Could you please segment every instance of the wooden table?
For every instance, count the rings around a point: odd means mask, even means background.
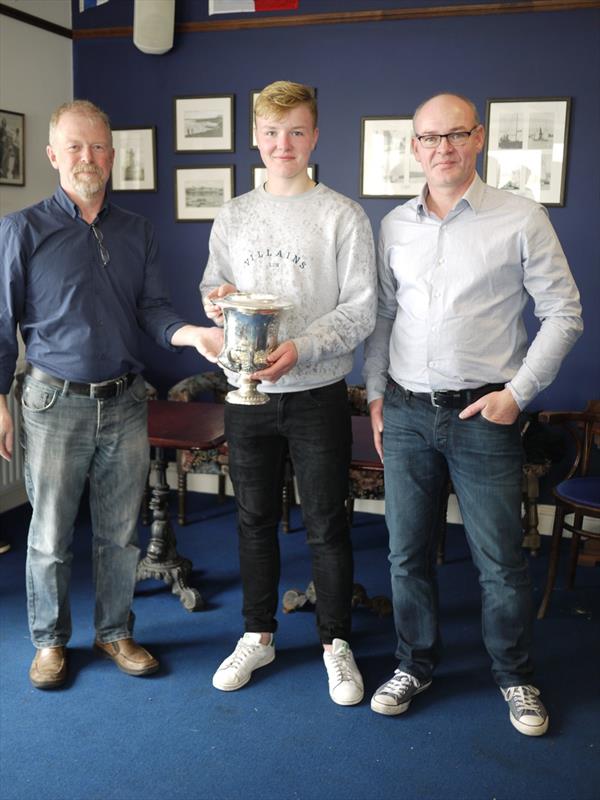
[[[203,607],[203,600],[198,590],[188,586],[187,580],[192,568],[191,562],[177,553],[175,536],[169,519],[168,502],[170,489],[166,481],[166,467],[165,448],[182,449],[207,449],[215,447],[224,441],[224,405],[212,403],[183,403],[171,401],[152,400],[148,404],[148,426],[149,442],[155,449],[154,467],[156,475],[150,506],[153,516],[150,538],[145,556],[140,562],[137,569],[137,580],[154,579],[161,580],[171,586],[174,594],[178,595],[184,607],[190,611],[196,611]]]

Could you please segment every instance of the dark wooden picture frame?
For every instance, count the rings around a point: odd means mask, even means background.
[[[175,200],[175,216],[177,222],[198,222],[213,221],[220,207],[234,196],[234,165],[222,166],[210,166],[180,167],[175,168],[174,180]]]
[[[571,97],[532,98],[492,98],[488,100],[486,110],[486,147],[484,153],[483,178],[488,184],[531,198],[546,206],[564,206],[571,104]]]
[[[155,126],[134,128],[113,128],[112,132],[115,157],[112,172],[112,192],[128,191],[157,192],[156,131]]]
[[[235,98],[233,94],[215,95],[183,96],[174,98],[174,113],[175,153],[188,152],[192,153],[207,152],[234,152],[234,134]]]
[[[23,113],[0,109],[0,186],[25,186],[25,117]]]
[[[425,182],[425,176],[419,164],[412,153],[412,117],[408,116],[361,117],[361,150],[359,194],[363,198],[409,198],[419,194]]]

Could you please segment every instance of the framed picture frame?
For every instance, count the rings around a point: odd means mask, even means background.
[[[254,116],[254,107],[261,90],[254,90],[250,92],[249,115],[249,131],[250,149],[258,149],[255,135]]]
[[[175,198],[176,222],[213,221],[220,207],[234,196],[234,166],[225,166],[181,167],[175,169]]]
[[[175,128],[175,152],[234,152],[234,95],[210,95],[175,97],[174,102]]]
[[[484,153],[483,178],[488,184],[531,198],[546,206],[564,206],[571,97],[555,97],[551,98],[488,99],[486,110],[487,145]]]
[[[264,183],[267,179],[267,169],[262,165],[251,165],[251,188],[253,189],[258,187]],[[317,180],[317,164],[308,164],[307,171],[311,180]]]
[[[112,170],[112,192],[137,191],[157,192],[156,139],[156,130],[154,126],[146,128],[116,128],[112,130],[115,157]]]
[[[360,196],[366,198],[409,198],[419,194],[425,182],[425,176],[419,163],[413,155],[411,143],[413,133],[412,126],[412,117],[406,116],[361,117]]]
[[[0,185],[9,186],[25,186],[25,115],[21,113],[0,109]]]

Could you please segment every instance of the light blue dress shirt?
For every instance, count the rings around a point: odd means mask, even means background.
[[[531,200],[488,186],[476,175],[467,192],[443,221],[426,208],[427,186],[421,195],[394,209],[382,220],[378,249],[379,300],[376,328],[366,342],[364,374],[370,401],[384,394],[387,374],[410,391],[425,392],[473,388],[489,383],[506,383],[521,410],[554,379],[562,361],[583,330],[579,295],[562,248],[544,207]],[[542,324],[533,341],[529,344],[522,314],[531,296],[535,314]]]

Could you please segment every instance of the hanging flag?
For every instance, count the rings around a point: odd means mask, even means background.
[[[299,0],[208,0],[209,15],[218,14],[251,12],[298,9]]]
[[[80,13],[91,8],[104,4],[108,2],[108,0],[79,0],[79,9]]]

